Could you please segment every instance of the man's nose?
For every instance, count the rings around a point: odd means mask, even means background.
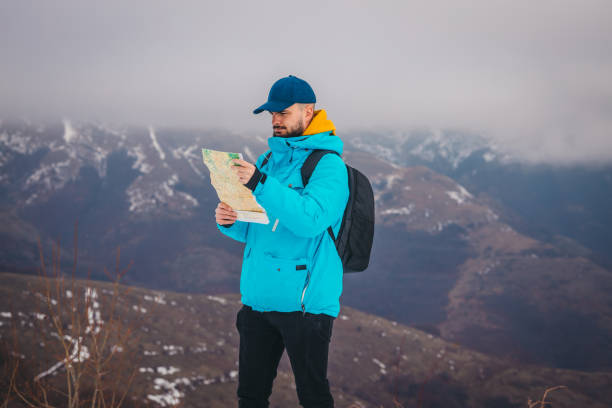
[[[276,112],[273,112],[272,115],[272,122],[273,126],[278,125],[280,125],[280,114]]]

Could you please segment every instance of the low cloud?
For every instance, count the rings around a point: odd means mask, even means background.
[[[609,27],[612,3],[605,1],[552,1],[528,2],[476,1],[460,5],[450,0],[430,3],[349,1],[293,3],[281,1],[262,2],[179,2],[146,1],[93,3],[76,0],[63,0],[51,2],[5,1],[0,7],[4,19],[0,47],[0,111],[2,116],[63,117],[144,124],[225,128],[240,132],[260,131],[269,127],[267,115],[252,116],[251,110],[265,100],[272,82],[291,73],[309,81],[340,132],[361,128],[407,129],[416,127],[455,128],[477,132],[529,160],[564,163],[597,161],[609,162],[612,158],[612,33]]]

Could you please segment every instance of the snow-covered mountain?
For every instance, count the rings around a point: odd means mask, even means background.
[[[459,139],[446,141],[442,135],[398,144],[396,136],[372,135],[370,138],[343,137],[347,145],[345,160],[369,176],[376,196],[376,234],[369,271],[345,277],[342,303],[427,330],[452,341],[495,354],[560,367],[605,369],[612,366],[610,306],[606,298],[612,285],[609,269],[593,262],[593,252],[569,237],[542,240],[520,227],[528,223],[519,212],[496,199],[494,190],[482,192],[472,178],[453,177],[472,173],[463,169],[480,154],[480,162],[503,169],[513,168],[496,160],[485,161],[481,145],[463,146]],[[71,271],[75,222],[78,222],[78,275],[105,279],[105,270],[114,270],[119,247],[122,262],[133,261],[125,283],[156,289],[215,294],[220,292],[238,292],[242,245],[219,234],[214,222],[214,209],[218,200],[201,159],[200,147],[242,152],[252,162],[267,148],[264,135],[237,136],[226,132],[123,127],[65,121],[49,125],[4,120],[0,126],[0,266],[6,271],[35,273],[39,260],[38,235],[42,243],[46,264],[55,257],[50,241],[60,242],[62,271]],[[408,167],[402,162],[401,145],[406,151],[423,154],[436,146],[435,140],[444,146],[436,156],[425,155]],[[450,178],[423,157],[446,158],[446,167],[457,171]],[[539,326],[542,332],[535,334],[530,329]],[[485,167],[478,167],[477,174],[483,174]],[[510,345],[504,339],[518,339]]]
[[[476,135],[454,131],[414,131],[402,133],[356,133],[347,138],[349,145],[404,167],[421,165],[452,178],[476,195],[493,201],[505,208],[504,219],[518,230],[544,241],[558,243],[569,238],[579,243],[592,259],[608,268],[612,267],[612,254],[609,250],[612,245],[612,166],[580,164],[565,165],[523,162],[521,158],[510,154],[488,139]]]
[[[60,241],[67,248],[71,248],[74,232],[74,224],[78,221],[80,255],[86,265],[111,266],[112,252],[121,245],[123,255],[137,259],[131,278],[140,282],[150,280],[148,270],[158,268],[167,272],[168,279],[155,280],[150,284],[163,286],[175,280],[169,270],[181,275],[177,288],[188,289],[198,271],[191,268],[186,274],[181,269],[184,261],[200,262],[203,267],[223,259],[225,252],[221,248],[215,258],[208,256],[216,241],[212,236],[214,232],[214,208],[218,202],[201,157],[201,147],[212,146],[219,149],[244,151],[247,158],[254,160],[253,153],[264,150],[263,137],[246,139],[223,132],[179,131],[153,128],[121,127],[64,120],[60,123],[42,124],[4,120],[0,128],[0,203],[4,219],[9,221],[2,234],[4,241],[13,243],[0,256],[1,263],[13,269],[33,268],[32,259],[37,258],[36,236],[19,236],[18,231],[38,231],[42,237]],[[220,276],[210,289],[233,286],[237,277]],[[98,268],[93,268],[93,276],[104,276]],[[16,242],[23,242],[22,249],[15,252]]]
[[[188,214],[198,203],[196,199],[187,193],[171,188],[180,181],[178,170],[171,167],[172,162],[185,160],[192,169],[194,174],[185,174],[189,178],[205,178],[202,169],[198,167],[199,151],[197,145],[170,147],[162,148],[157,140],[155,129],[151,127],[144,132],[140,129],[114,129],[100,125],[79,125],[65,119],[61,126],[55,125],[45,127],[40,125],[33,129],[22,123],[5,124],[0,134],[2,153],[0,157],[0,166],[5,170],[0,181],[7,187],[12,186],[11,195],[18,207],[26,207],[45,202],[51,195],[77,179],[84,168],[93,168],[100,179],[106,178],[108,159],[112,152],[122,151],[134,161],[130,168],[139,173],[126,190],[130,212],[136,214],[155,213],[156,209],[165,206],[178,215]],[[11,172],[12,166],[19,157],[32,156],[36,157],[31,170],[18,186],[11,176],[20,176]]]

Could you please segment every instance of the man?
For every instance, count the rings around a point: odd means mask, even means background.
[[[252,112],[257,114],[265,110],[271,113],[273,136],[267,140],[272,154],[264,165],[265,153],[254,165],[243,160],[234,160],[236,172],[241,182],[251,189],[259,204],[266,210],[270,223],[266,225],[236,221],[237,213],[224,203],[219,203],[215,213],[218,227],[225,235],[245,243],[240,285],[243,306],[237,315],[236,324],[240,337],[238,395],[240,407],[267,407],[278,365],[285,347],[293,370],[299,402],[304,407],[334,407],[327,376],[328,352],[334,320],[340,310],[339,299],[342,289],[343,267],[333,241],[326,230],[331,225],[336,237],[349,195],[347,171],[343,160],[336,154],[325,154],[316,166],[306,187],[303,186],[300,170],[307,156],[315,149],[327,149],[342,154],[343,142],[335,134],[335,128],[324,110],[314,110],[315,94],[307,82],[294,76],[279,79],[271,88],[267,102]]]

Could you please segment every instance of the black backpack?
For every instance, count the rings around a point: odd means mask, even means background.
[[[342,261],[344,273],[364,271],[368,266],[374,235],[374,197],[371,185],[367,177],[356,169],[346,164],[348,174],[349,192],[349,198],[343,216],[338,235],[335,238],[331,225],[326,229],[334,242],[338,253]],[[316,166],[321,158],[327,153],[339,154],[331,150],[313,150],[301,167],[301,174],[304,187],[306,186]],[[272,152],[268,152],[262,163],[261,168],[267,163]]]

